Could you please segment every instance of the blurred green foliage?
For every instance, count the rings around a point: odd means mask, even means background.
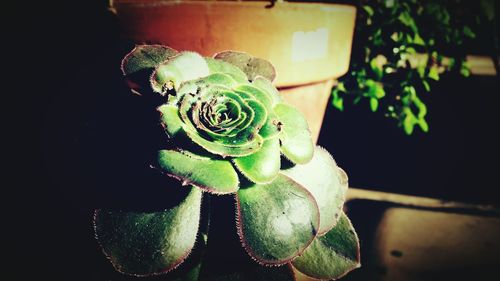
[[[371,111],[379,112],[396,121],[406,134],[411,135],[417,127],[424,132],[428,132],[429,126],[426,118],[427,112],[426,100],[432,88],[440,80],[440,76],[447,71],[466,77],[470,75],[470,71],[465,60],[467,43],[476,39],[481,26],[494,22],[494,1],[428,0],[423,1],[411,0],[362,0],[357,2],[358,11],[351,63],[349,72],[339,79],[339,83],[332,91],[332,106],[343,112],[347,99],[355,104],[367,102]]]

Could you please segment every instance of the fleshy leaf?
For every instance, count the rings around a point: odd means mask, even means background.
[[[231,79],[231,77],[224,74],[214,74],[206,77],[194,80],[184,82],[180,87],[175,96],[175,101],[180,102],[185,95],[189,94],[194,96],[199,94],[203,91],[207,91],[209,88],[213,91],[231,91],[231,88],[223,85],[224,81],[222,80]],[[228,80],[232,83],[234,81]]]
[[[191,130],[192,129],[185,124],[183,124],[183,128],[191,140],[205,149],[210,152],[225,157],[229,156],[233,157],[237,157],[246,156],[256,152],[262,145],[264,141],[260,135],[255,135],[253,139],[248,142],[241,145],[236,146],[213,142],[205,139],[196,132]]]
[[[214,85],[223,86],[229,88],[231,88],[237,85],[238,83],[233,77],[227,74],[223,73],[213,73],[206,77],[200,78],[201,79],[194,81],[200,86]]]
[[[203,57],[197,53],[191,52],[183,52],[158,65],[152,74],[150,79],[151,85],[154,91],[163,95],[167,93],[165,92],[172,89],[179,90],[180,86],[183,82],[200,78],[209,75],[209,70],[206,62]]]
[[[310,246],[305,250],[303,254],[292,261],[293,266],[302,273],[308,276],[319,279],[336,279],[341,277],[356,268],[360,267],[359,241],[357,236],[351,223],[345,214],[341,213],[340,219],[336,226],[323,236],[316,238]]]
[[[245,73],[239,68],[234,65],[227,62],[221,60],[217,60],[213,58],[206,57],[205,59],[206,61],[211,74],[218,73],[223,73],[229,75],[238,82],[241,83],[248,83],[247,77]]]
[[[249,155],[256,152],[262,145],[263,141],[262,137],[258,133],[258,128],[262,127],[266,120],[267,116],[266,109],[259,101],[252,99],[253,100],[244,101],[241,96],[222,87],[216,86],[200,90],[200,96],[184,95],[180,103],[180,116],[184,123],[182,125],[185,132],[192,141],[211,153],[220,155],[224,157],[229,156],[237,157]],[[235,135],[226,137],[217,137],[216,132],[209,129],[201,122],[202,118],[198,116],[202,111],[203,107],[212,108],[219,106],[225,106],[230,103],[233,105],[237,112],[227,111],[227,117],[237,122],[236,127],[232,126],[228,133]],[[229,116],[238,112],[242,113],[235,118]],[[206,117],[202,119],[208,121]]]
[[[256,100],[248,100],[247,103],[254,112],[254,117],[248,127],[240,132],[238,136],[247,140],[253,138],[257,134],[259,130],[265,123],[267,119],[267,112],[268,112],[265,107],[260,101]]]
[[[275,265],[284,264],[303,252],[315,237],[319,226],[319,212],[317,204],[311,194],[299,184],[283,174],[279,174],[275,180],[267,184],[255,184],[239,190],[236,197],[237,202],[238,230],[243,245],[250,256],[262,264]]]
[[[277,116],[274,112],[273,110],[269,112],[268,113],[268,117],[266,121],[260,130],[259,133],[264,139],[267,139],[272,138],[276,136],[280,133],[280,125],[279,127],[280,122]]]
[[[271,81],[266,78],[261,76],[257,76],[252,82],[253,85],[265,91],[271,97],[272,103],[273,106],[283,101],[282,97],[280,95],[278,90],[273,86]]]
[[[130,275],[145,276],[164,273],[173,269],[183,262],[194,246],[199,225],[202,193],[199,189],[193,187],[187,197],[177,207],[158,212],[142,213],[118,211],[96,210],[94,218],[94,225],[97,238],[103,250],[117,271]]]
[[[312,194],[318,205],[320,212],[320,226],[318,231],[318,235],[324,234],[334,227],[338,220],[342,211],[342,207],[345,199],[345,194],[347,190],[347,184],[344,172],[338,168],[330,153],[323,148],[316,146],[312,160],[306,164],[299,164],[282,172],[300,184]]]
[[[121,70],[124,75],[129,75],[143,70],[156,68],[159,64],[174,56],[179,53],[175,50],[166,46],[158,45],[137,45],[131,52],[126,55],[122,61]]]
[[[288,159],[297,164],[304,164],[311,160],[313,156],[314,147],[308,125],[306,120],[303,116],[297,109],[286,104],[280,103],[274,107],[274,111],[282,124],[280,136],[281,144],[281,151]]]
[[[185,184],[190,184],[198,187],[211,193],[220,194],[224,194],[233,193],[237,191],[239,187],[239,182],[238,175],[229,161],[225,160],[215,160],[190,153],[186,151],[181,152],[172,150],[162,150],[158,152],[158,162],[161,168],[169,175],[180,180]]]
[[[294,277],[292,280],[297,281],[318,281],[318,279],[307,276],[303,274],[303,273],[299,271],[290,264],[290,266],[292,270]]]
[[[160,106],[157,110],[161,113],[161,123],[167,133],[170,137],[174,137],[178,132],[182,130],[182,121],[179,116],[178,110],[176,106],[168,104],[165,104]]]
[[[264,77],[272,81],[275,79],[276,73],[274,67],[271,63],[266,60],[259,58],[254,57],[246,53],[242,52],[229,51],[226,51],[215,54],[214,58],[220,60],[230,63],[236,66],[242,70],[247,76],[248,80],[252,81],[259,75]]]
[[[251,96],[255,99],[259,101],[266,107],[267,111],[272,111],[272,99],[270,95],[264,91],[254,86],[250,85],[240,85],[234,88],[234,89],[237,93],[241,93],[242,92],[250,95]]]
[[[263,145],[260,150],[255,153],[248,156],[240,157],[233,160],[238,170],[250,180],[256,183],[267,183],[272,181],[277,175],[280,169],[280,153],[279,138],[273,138],[264,141]]]

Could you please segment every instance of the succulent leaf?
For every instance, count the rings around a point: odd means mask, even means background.
[[[360,265],[359,240],[350,221],[344,213],[341,213],[340,219],[336,226],[323,236],[316,238],[310,246],[305,250],[303,254],[292,261],[292,265],[299,271],[308,276],[318,279],[336,279],[342,277],[350,271],[361,266]]]
[[[177,91],[183,82],[196,79],[210,75],[209,74],[208,65],[202,56],[193,52],[183,52],[158,65],[152,74],[150,80],[151,86],[155,92],[165,95],[167,90],[175,89]]]
[[[239,182],[238,175],[229,161],[225,160],[216,160],[201,156],[185,151],[180,152],[172,150],[161,150],[158,154],[158,162],[162,170],[167,174],[180,180],[185,184],[190,184],[198,187],[211,193],[220,194],[224,194],[233,193],[237,191],[239,187]]]
[[[178,54],[178,52],[172,48],[160,45],[137,45],[133,50],[126,55],[122,61],[121,70],[124,75],[129,75],[143,70],[156,68],[160,64],[170,58]]]
[[[328,151],[321,147],[316,146],[312,160],[306,164],[299,164],[289,169],[283,170],[282,172],[300,184],[312,194],[318,205],[320,212],[320,223],[318,235],[322,235],[334,227],[340,217],[345,199],[345,194],[347,190],[347,180],[345,174],[338,166]]]
[[[249,255],[262,264],[275,265],[284,264],[303,252],[315,237],[319,226],[319,212],[317,204],[311,194],[299,184],[283,174],[279,174],[275,180],[267,184],[254,184],[248,187],[240,189],[237,194],[238,232],[243,244]]]
[[[200,209],[202,194],[200,190],[193,187],[187,197],[176,207],[163,211],[147,213],[142,213],[118,211],[96,210],[94,218],[94,224],[96,236],[104,252],[108,257],[117,271],[130,275],[145,276],[164,273],[173,269],[183,262],[194,246],[199,225],[200,217]]]
[[[182,120],[180,119],[178,110],[176,106],[169,104],[165,104],[160,106],[157,110],[160,112],[161,116],[161,123],[165,129],[165,130],[170,137],[174,137],[175,136],[181,131],[182,131]]]
[[[246,156],[258,151],[264,142],[263,138],[259,135],[257,135],[252,139],[248,142],[244,143],[240,145],[226,145],[218,143],[212,142],[201,137],[198,133],[194,132],[188,127],[183,123],[183,127],[189,137],[196,143],[208,151],[212,153],[220,155],[223,157],[231,156],[234,157],[239,157]]]
[[[232,88],[238,85],[238,82],[232,76],[225,73],[213,73],[206,77],[198,79],[199,80],[193,80],[200,86],[210,87],[208,86],[210,85],[216,85],[225,87],[230,88]]]
[[[248,80],[252,81],[258,76],[262,76],[272,81],[275,79],[276,73],[274,67],[271,63],[266,60],[259,58],[254,57],[246,53],[242,52],[228,51],[217,53],[214,57],[215,59],[224,61],[232,64],[236,66],[242,70],[246,75]]]
[[[268,113],[268,117],[266,121],[260,130],[259,133],[264,139],[267,139],[272,138],[276,136],[280,133],[281,127],[281,123],[277,116],[274,112],[274,110]]]
[[[311,160],[313,156],[314,148],[312,141],[311,136],[307,122],[301,113],[295,108],[281,102],[274,107],[274,111],[278,117],[281,123],[281,129],[280,138],[282,146],[281,145],[281,150],[285,157],[297,164],[304,164]]]
[[[218,60],[213,58],[206,57],[205,59],[207,63],[210,73],[210,74],[219,73],[223,73],[229,75],[236,81],[239,83],[248,83],[248,79],[246,75],[241,69],[234,65],[229,63],[222,60]]]
[[[170,280],[210,281],[225,280],[292,280],[295,274],[317,278],[336,278],[359,266],[359,243],[352,226],[342,210],[347,184],[347,175],[340,169],[327,151],[313,145],[307,122],[298,110],[284,103],[278,91],[272,83],[276,75],[274,67],[268,61],[240,52],[229,51],[218,53],[212,58],[205,58],[194,52],[178,52],[170,48],[158,45],[139,45],[125,57],[122,63],[122,70],[133,92],[145,97],[144,106],[151,106],[151,113],[159,114],[159,121],[167,135],[163,149],[158,151],[156,167],[189,187],[181,190],[189,193],[179,205],[169,209],[150,212],[137,212],[97,210],[94,217],[96,237],[117,271],[136,276],[148,276],[167,272],[181,264],[193,248],[197,235],[207,242],[203,229],[199,230],[202,190],[214,194],[235,194],[237,214],[237,230],[243,246],[249,255],[261,265],[289,265],[280,267],[260,267],[254,262],[242,271],[230,269],[228,274],[205,275],[203,261],[197,258],[198,246],[189,259]],[[280,172],[282,154],[296,165]]]
[[[241,93],[241,92],[245,93],[256,100],[257,100],[263,103],[268,111],[272,111],[272,97],[266,92],[254,86],[250,85],[240,85],[235,88],[235,92]]]
[[[237,168],[242,174],[253,182],[258,183],[268,183],[275,179],[280,169],[280,153],[279,138],[270,138],[272,139],[265,140],[261,149],[255,153],[250,155],[237,158],[233,160]]]
[[[224,87],[211,87],[204,89],[200,89],[199,95],[184,95],[179,106],[180,117],[183,122],[182,126],[185,131],[191,140],[205,149],[210,152],[224,157],[228,156],[237,157],[249,155],[256,152],[262,145],[263,141],[262,137],[258,133],[259,129],[263,126],[267,119],[267,112],[263,104],[256,100],[245,100],[239,95]]]
[[[272,106],[273,106],[279,103],[283,102],[283,100],[279,93],[279,91],[273,86],[271,81],[266,78],[262,76],[257,76],[252,82],[252,83],[255,87],[259,88],[267,93],[271,98],[272,102]]]

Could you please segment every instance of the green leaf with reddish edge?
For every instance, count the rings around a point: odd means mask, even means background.
[[[210,80],[205,80],[205,78],[213,76],[212,75],[202,78],[194,80],[184,82],[180,87],[180,88],[175,95],[175,102],[180,102],[185,95],[197,96],[206,94],[207,93],[212,93],[218,91],[225,91],[232,92],[231,88],[224,86],[218,82],[222,82],[222,79],[218,79],[217,77],[221,78],[219,74],[213,77],[215,78]]]
[[[242,70],[247,76],[248,80],[252,81],[259,75],[264,77],[272,81],[275,79],[276,73],[274,66],[266,60],[259,58],[254,57],[246,53],[242,52],[228,51],[224,51],[214,55],[214,58],[220,60],[230,63],[236,66]]]
[[[259,133],[264,139],[267,139],[272,138],[276,136],[280,133],[280,122],[277,116],[274,112],[275,111],[271,111],[269,112],[268,113],[268,117],[266,121],[260,130]]]
[[[312,194],[318,205],[320,213],[320,223],[318,235],[322,235],[334,227],[338,220],[342,211],[343,204],[345,200],[345,194],[347,190],[347,183],[344,177],[345,173],[338,168],[334,160],[328,151],[321,147],[316,146],[312,160],[305,164],[299,164],[289,169],[283,170],[282,172],[300,184]]]
[[[255,136],[266,122],[268,114],[266,109],[264,105],[260,102],[256,100],[250,100],[246,101],[248,105],[254,112],[254,117],[248,127],[241,131],[238,135],[239,138],[243,138],[248,140],[255,137]]]
[[[305,275],[299,271],[290,264],[289,265],[293,273],[293,279],[290,280],[297,281],[318,281],[318,279],[312,278],[308,276]]]
[[[297,164],[304,164],[311,160],[313,156],[314,147],[308,125],[306,120],[301,113],[295,108],[286,104],[280,103],[273,108],[281,123],[281,132],[279,136],[281,143],[281,150],[285,157]]]
[[[216,73],[197,79],[183,82],[176,94],[178,101],[184,95],[189,93],[195,95],[200,91],[211,86],[216,86],[219,88],[223,88],[228,90],[232,87],[238,85],[238,82],[229,75],[222,73]]]
[[[246,75],[241,69],[234,65],[227,62],[221,60],[217,60],[213,58],[205,57],[208,67],[210,71],[210,74],[219,73],[223,73],[229,75],[235,80],[240,83],[248,83],[247,77]]]
[[[235,145],[230,145],[218,143],[207,140],[200,136],[197,132],[193,131],[186,124],[182,124],[183,128],[190,139],[195,143],[211,153],[220,155],[223,157],[231,156],[232,157],[240,157],[249,155],[256,152],[262,145],[264,141],[260,135],[255,135],[253,139],[243,144],[234,146]]]
[[[204,105],[208,105],[212,108],[223,105],[224,106],[228,104],[228,103],[235,104],[238,109],[238,127],[230,131],[236,133],[237,133],[245,129],[252,123],[255,116],[254,110],[240,96],[225,88],[213,87],[201,90],[199,96],[185,95],[180,102],[179,111],[180,109],[180,116],[188,129],[194,132],[206,131],[207,128],[201,123],[201,119],[199,116]],[[230,145],[236,146],[247,142],[247,139],[234,138],[230,140]],[[195,138],[193,141],[197,141]]]
[[[143,276],[155,275],[168,272],[182,263],[189,254],[194,246],[199,225],[202,193],[199,189],[193,187],[187,197],[178,206],[164,211],[145,213],[118,211],[96,210],[94,217],[94,225],[96,237],[105,253],[117,271],[128,275]]]
[[[178,110],[176,106],[169,104],[164,104],[157,108],[161,115],[161,123],[167,133],[170,137],[173,137],[182,130],[182,120],[180,119]]]
[[[237,203],[238,233],[245,249],[253,259],[262,264],[271,265],[285,264],[303,252],[316,236],[319,225],[319,212],[317,204],[311,194],[303,187],[288,177],[279,173],[275,180],[267,184],[255,184],[239,190],[236,197]]]
[[[271,96],[262,90],[258,88],[251,85],[240,85],[234,88],[234,89],[237,93],[241,93],[242,92],[248,94],[260,102],[264,105],[268,112],[272,111],[272,101]]]
[[[271,97],[272,103],[273,106],[281,102],[283,102],[283,100],[275,86],[273,85],[271,81],[266,78],[261,76],[257,76],[252,82],[253,85],[259,88],[264,91]]]
[[[308,276],[319,279],[336,279],[343,276],[352,270],[360,267],[360,263],[359,240],[350,221],[344,213],[341,213],[340,219],[336,226],[323,236],[316,238],[313,242],[303,253],[303,254],[292,261],[292,265],[299,271]]]
[[[167,174],[179,180],[184,184],[191,184],[211,193],[218,194],[227,194],[236,192],[239,187],[239,182],[238,175],[229,161],[225,160],[215,160],[185,151],[180,152],[172,150],[160,150],[158,153],[158,162],[162,170]]]
[[[270,138],[272,139],[265,140],[261,149],[252,155],[232,159],[238,170],[246,177],[253,182],[258,183],[268,183],[275,179],[280,169],[280,153],[279,138]]]
[[[256,133],[257,128],[261,127],[265,121],[265,109],[257,100],[251,100],[246,102],[239,96],[232,92],[227,92],[223,93],[214,93],[238,102],[244,111],[249,110],[245,122],[238,126],[238,130],[243,130],[235,137],[213,141],[201,136],[199,131],[188,115],[188,113],[192,108],[193,103],[199,102],[198,98],[185,95],[181,101],[180,112],[181,119],[185,122],[182,125],[183,129],[191,140],[209,152],[220,155],[224,157],[229,156],[237,157],[249,155],[256,152],[262,146],[263,138]],[[206,93],[203,98],[211,99],[214,94]],[[256,115],[254,111],[264,111]],[[253,110],[248,104],[253,103]],[[206,90],[213,90],[213,88]]]
[[[131,52],[126,55],[122,61],[121,68],[123,75],[129,75],[136,72],[148,69],[154,69],[161,63],[174,56],[179,53],[175,50],[166,46],[158,45],[137,45]]]
[[[238,83],[234,78],[227,74],[221,73],[213,73],[215,74],[211,74],[206,77],[195,80],[200,86],[216,85],[223,86],[229,88],[235,87]]]
[[[166,89],[175,89],[177,92],[183,82],[196,79],[210,75],[209,74],[209,69],[203,57],[197,53],[191,52],[183,52],[158,65],[152,74],[150,80],[151,86],[154,91],[163,95],[166,94]]]

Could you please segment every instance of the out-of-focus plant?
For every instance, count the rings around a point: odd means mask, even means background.
[[[237,232],[246,251],[257,263],[275,267],[262,269],[257,276],[235,275],[209,279],[199,272],[204,266],[203,257],[183,276],[184,280],[293,280],[293,271],[318,279],[336,279],[359,266],[359,241],[349,220],[342,210],[347,184],[347,176],[325,149],[313,146],[307,122],[298,110],[284,102],[272,83],[276,72],[271,63],[245,53],[230,51],[222,52],[210,57],[204,57],[194,52],[178,52],[166,46],[154,45],[142,45],[137,47],[124,58],[122,68],[130,87],[143,100],[149,100],[148,112],[157,116],[156,122],[163,127],[162,144],[151,164],[152,168],[179,181],[163,187],[173,194],[181,189],[186,192],[182,200],[162,209],[153,211],[140,211],[99,209],[95,213],[95,232],[102,249],[117,271],[130,275],[145,276],[167,273],[183,263],[191,252],[197,239],[199,248],[211,243],[207,223],[201,219],[202,198],[209,202],[212,196],[228,195],[234,197],[236,205],[233,209],[238,226],[228,236]],[[172,198],[164,198],[166,207],[170,205]]]
[[[384,0],[370,1],[360,0],[359,5],[350,71],[339,79],[339,84],[332,90],[332,103],[334,107],[343,111],[346,99],[356,104],[366,99],[372,112],[382,112],[385,116],[395,119],[408,135],[414,132],[415,127],[419,127],[423,132],[428,132],[426,97],[443,72],[455,72],[469,77],[470,71],[465,60],[465,51],[463,47],[466,41],[476,38],[476,27],[488,17],[482,11],[488,10],[489,1],[474,4],[459,0],[438,1],[396,0]]]

